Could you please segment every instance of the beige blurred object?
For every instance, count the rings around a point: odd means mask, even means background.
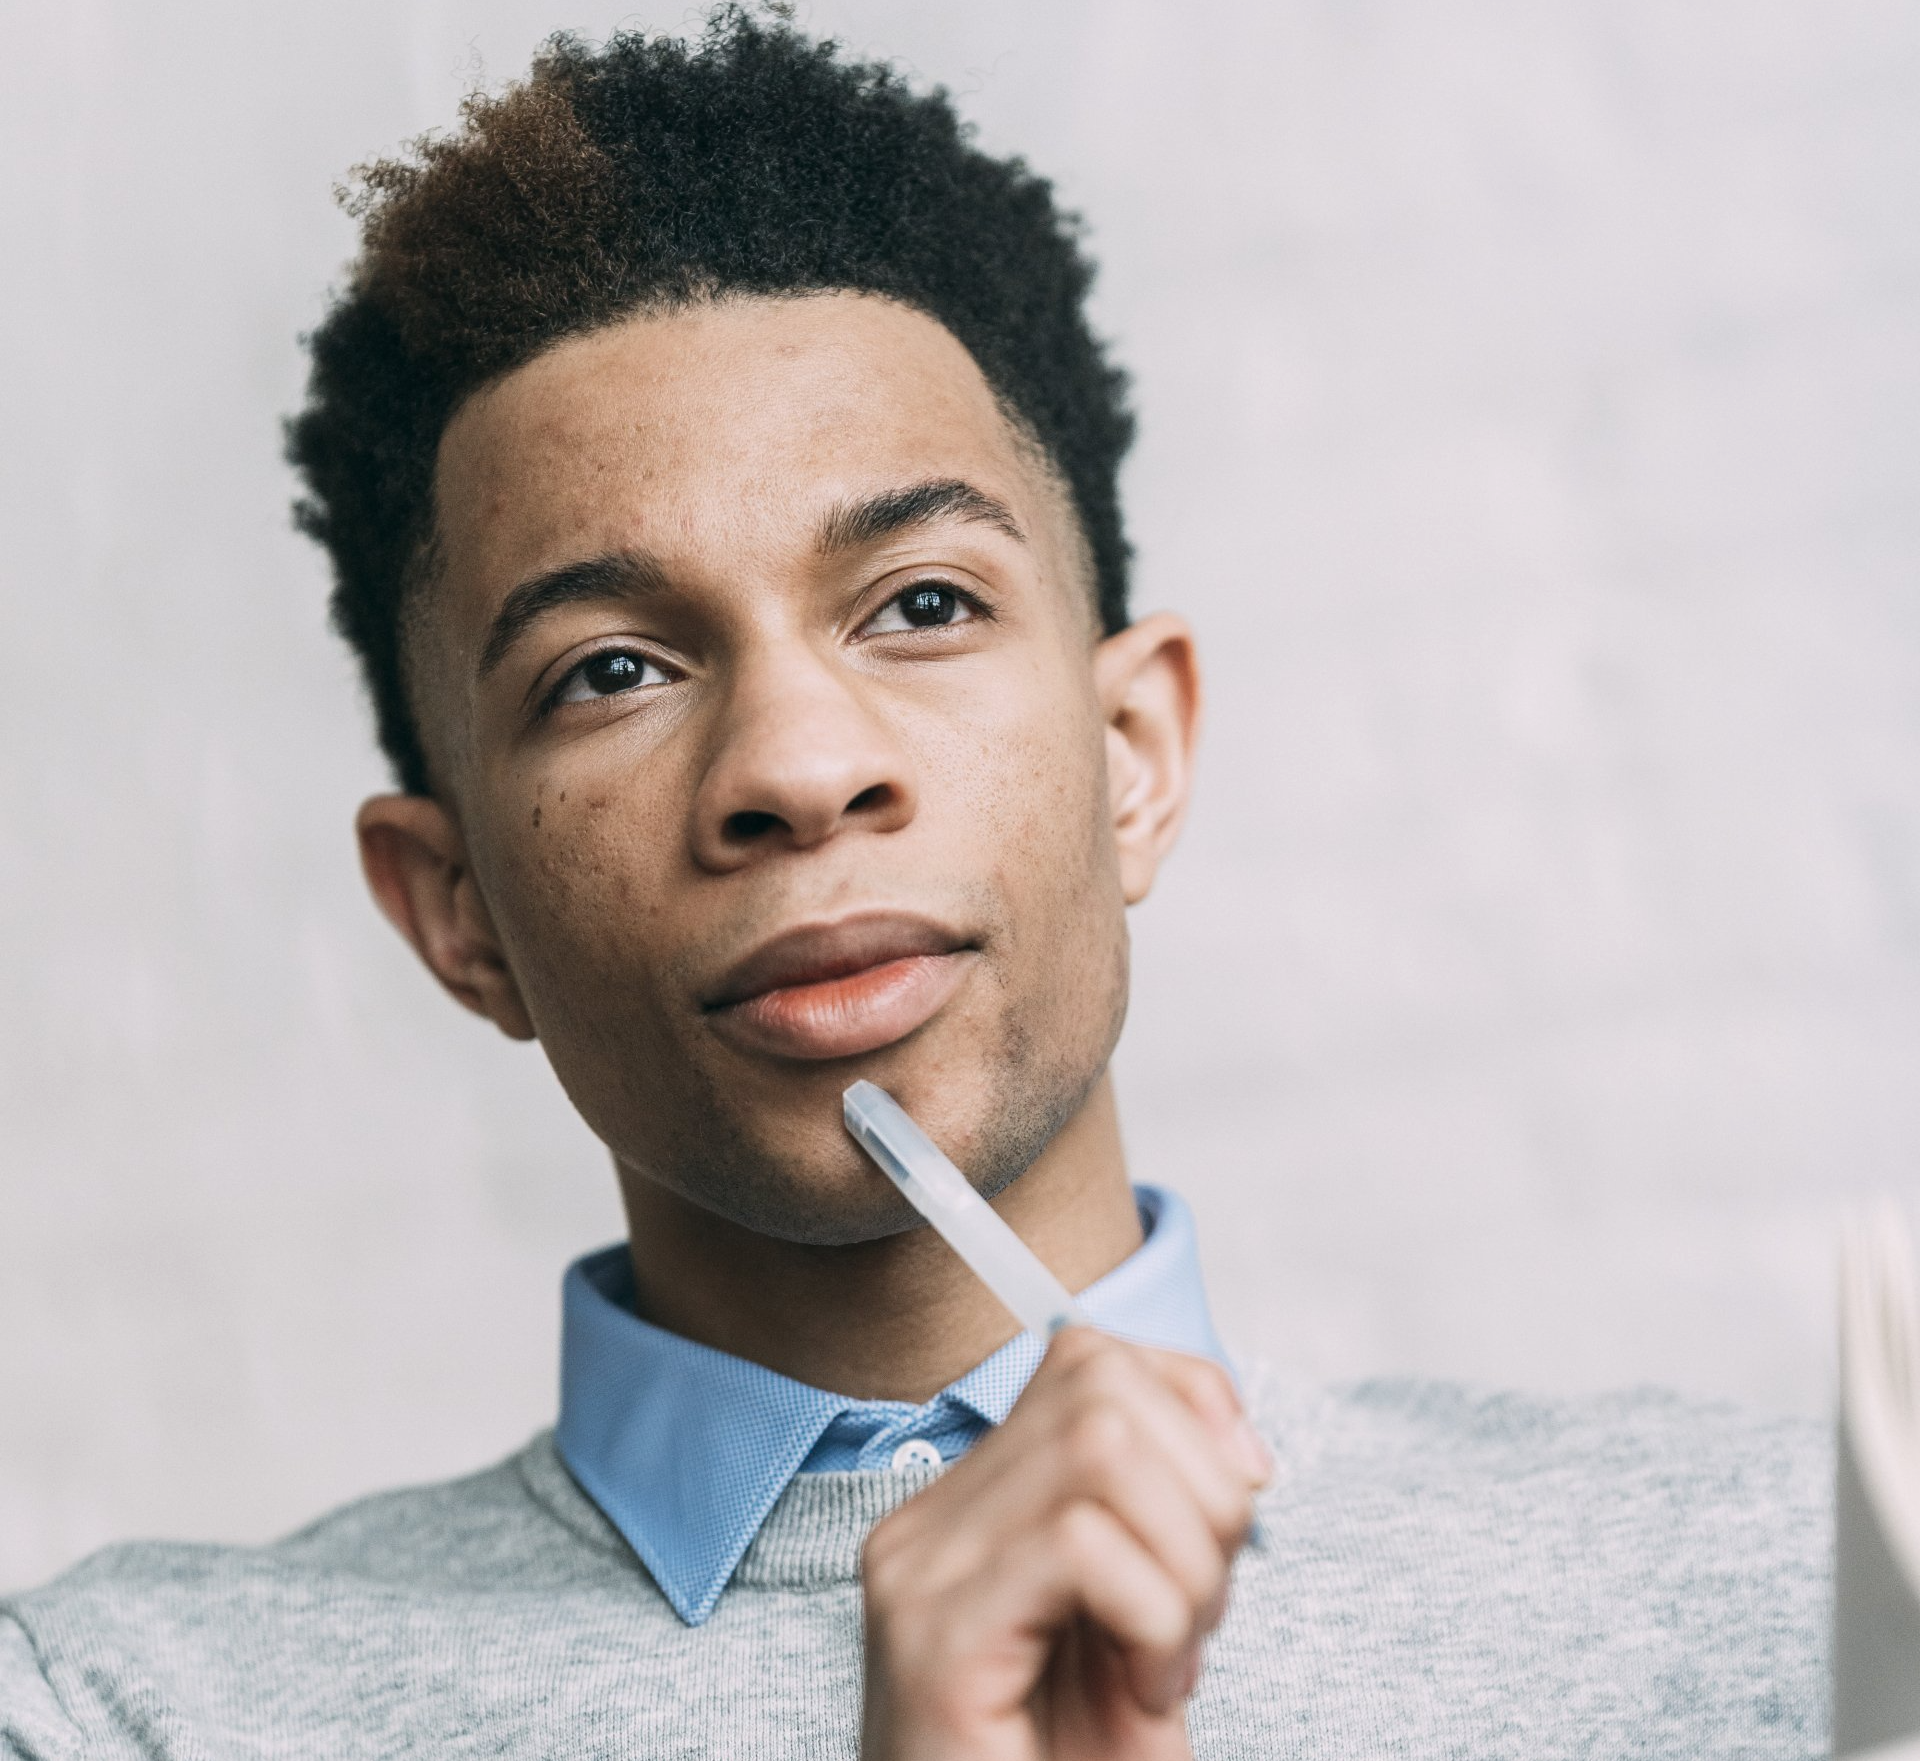
[[[1833,1754],[1873,1761],[1920,1761],[1920,1314],[1911,1231],[1901,1211],[1888,1201],[1849,1219],[1844,1237],[1841,1274],[1841,1389],[1837,1455]]]

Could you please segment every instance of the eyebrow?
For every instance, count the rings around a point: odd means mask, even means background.
[[[820,554],[829,555],[869,545],[901,531],[947,518],[989,524],[1024,546],[1029,539],[1010,509],[998,499],[959,479],[933,480],[842,503],[831,510],[821,524],[817,541]]]
[[[572,604],[622,602],[663,592],[669,586],[664,568],[646,552],[622,550],[561,566],[526,579],[509,591],[491,622],[478,665],[478,677],[490,675],[530,626],[552,611]]]
[[[532,624],[554,610],[573,604],[621,602],[665,592],[670,584],[664,567],[644,550],[622,550],[559,566],[518,583],[506,596],[490,624],[477,667],[478,678],[490,676]],[[841,503],[830,510],[820,524],[816,545],[827,556],[872,544],[901,531],[951,518],[990,525],[1023,545],[1029,541],[1023,528],[1005,503],[961,479],[943,479],[924,482]]]

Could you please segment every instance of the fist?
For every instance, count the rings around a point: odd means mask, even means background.
[[[1126,1344],[1083,1326],[1060,1333],[1007,1420],[946,1475],[874,1527],[862,1557],[865,1610],[864,1761],[1171,1761],[1188,1756],[1184,1704],[1200,1672],[1204,1641],[1225,1612],[1231,1563],[1253,1527],[1252,1492],[1269,1477],[1271,1458],[1243,1414],[1230,1378],[1208,1360]]]

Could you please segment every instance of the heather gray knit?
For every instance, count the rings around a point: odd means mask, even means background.
[[[1233,1607],[1191,1708],[1199,1757],[1526,1757],[1812,1757],[1825,1753],[1830,1458],[1825,1432],[1650,1393],[1563,1404],[1398,1381],[1317,1394],[1253,1377],[1253,1405],[1282,1465],[1262,1508],[1264,1539],[1240,1564]],[[130,1544],[110,1549],[44,1589],[0,1604],[0,1754],[17,1757],[415,1757],[853,1757],[859,1706],[857,1547],[870,1522],[926,1481],[928,1470],[800,1477],[781,1500],[707,1626],[684,1627],[542,1438],[502,1465],[459,1483],[367,1499],[270,1548]]]

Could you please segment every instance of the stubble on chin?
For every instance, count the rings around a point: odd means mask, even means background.
[[[817,1127],[791,1133],[778,1151],[766,1142],[765,1122],[753,1119],[707,1070],[689,1071],[673,1113],[696,1126],[651,1140],[644,1164],[618,1157],[627,1177],[651,1180],[730,1223],[765,1237],[811,1246],[843,1246],[882,1239],[920,1226],[919,1216],[843,1132],[836,1103]],[[1014,1000],[999,1012],[987,1044],[973,1054],[965,1118],[925,1119],[980,1193],[992,1199],[1022,1177],[1081,1108],[1104,1071],[1124,1018],[1127,989],[1127,953],[1123,926],[1115,944],[1097,959],[1105,971],[1085,974],[1078,1019],[1038,1030]]]

